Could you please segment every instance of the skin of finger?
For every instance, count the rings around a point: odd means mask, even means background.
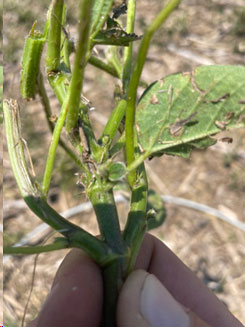
[[[32,327],[57,327],[64,326],[81,327],[81,322],[85,326],[99,326],[100,324],[102,314],[103,292],[103,286],[101,273],[99,267],[82,251],[74,248],[65,258],[58,271],[54,280],[52,288],[52,295],[47,297],[46,301],[39,314],[31,326]]]
[[[117,314],[117,326],[120,327],[137,326],[146,327],[150,327],[149,323],[143,318],[140,312],[140,304],[141,292],[143,288],[146,278],[149,274],[143,270],[136,270],[131,273],[125,282],[121,290],[118,301]],[[182,306],[185,312],[189,315],[191,324],[190,327],[211,327],[211,326],[199,318],[196,314]]]
[[[191,324],[191,326],[189,327],[212,327],[211,325],[207,323],[202,320],[193,312],[185,308],[183,309],[186,311],[190,318]]]
[[[232,327],[242,327],[242,325],[217,298],[195,275],[192,271],[188,268],[176,257],[172,251],[167,248],[161,241],[150,235],[147,233],[144,239],[136,262],[135,269],[143,269],[155,275],[175,298],[180,303],[192,311],[204,321],[205,321],[212,326]]]
[[[151,326],[145,321],[140,313],[140,295],[145,279],[148,275],[147,271],[141,270],[137,270],[137,274],[136,271],[129,275],[122,288],[118,299],[117,312],[117,326],[120,327],[136,326],[147,327]]]

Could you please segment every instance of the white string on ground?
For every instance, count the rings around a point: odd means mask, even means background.
[[[172,195],[162,195],[162,198],[164,202],[177,204],[178,205],[187,207],[201,211],[214,216],[234,226],[243,231],[245,231],[245,223],[242,222],[232,217],[229,217],[218,210],[203,204],[189,200],[183,198],[171,196]]]
[[[176,204],[177,205],[186,207],[200,211],[214,216],[226,222],[243,231],[245,231],[245,223],[242,222],[232,217],[227,216],[218,210],[203,204],[182,198],[169,195],[161,195],[163,202]],[[46,223],[43,223],[37,227],[20,240],[19,242],[13,245],[14,247],[21,246],[28,244],[31,240],[39,234],[50,228]],[[87,211],[92,209],[92,206],[90,202],[85,202],[85,203],[75,206],[61,213],[64,218],[68,219],[82,212]],[[115,197],[115,203],[123,202],[127,202],[128,201],[126,197],[118,193]],[[9,255],[4,255],[3,264],[7,262],[11,256]]]
[[[215,63],[214,61],[206,57],[200,56],[199,54],[192,52],[192,51],[185,48],[178,48],[175,44],[171,43],[167,45],[167,49],[171,52],[180,56],[187,59],[191,60],[196,63],[198,64],[205,65],[214,65]]]

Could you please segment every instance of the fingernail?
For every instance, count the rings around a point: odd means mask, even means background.
[[[141,313],[145,320],[153,327],[171,326],[172,327],[190,327],[190,321],[188,316],[185,312],[181,306],[161,283],[154,275],[151,274],[146,277],[141,294],[140,303]]]

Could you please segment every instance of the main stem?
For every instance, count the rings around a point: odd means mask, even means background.
[[[108,185],[97,186],[102,182],[97,180],[98,184],[88,191],[88,195],[93,205],[96,214],[102,240],[109,246],[113,253],[119,254],[117,258],[102,269],[104,284],[104,305],[103,314],[104,326],[116,326],[116,308],[119,291],[123,283],[126,269],[126,256],[127,250],[121,234],[118,216],[112,190],[106,190]]]
[[[103,319],[103,327],[113,327],[117,325],[116,321],[117,303],[119,292],[124,281],[125,275],[125,269],[124,258],[119,258],[114,261],[109,265],[102,270],[103,277],[104,293]]]

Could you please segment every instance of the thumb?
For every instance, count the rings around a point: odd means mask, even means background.
[[[120,293],[118,301],[117,316],[118,326],[123,327],[139,326],[144,327],[170,327],[208,327],[209,325],[201,320],[191,311],[187,310],[179,303],[178,303],[168,291],[155,276],[142,270],[137,270],[130,274],[130,275],[124,284]]]

